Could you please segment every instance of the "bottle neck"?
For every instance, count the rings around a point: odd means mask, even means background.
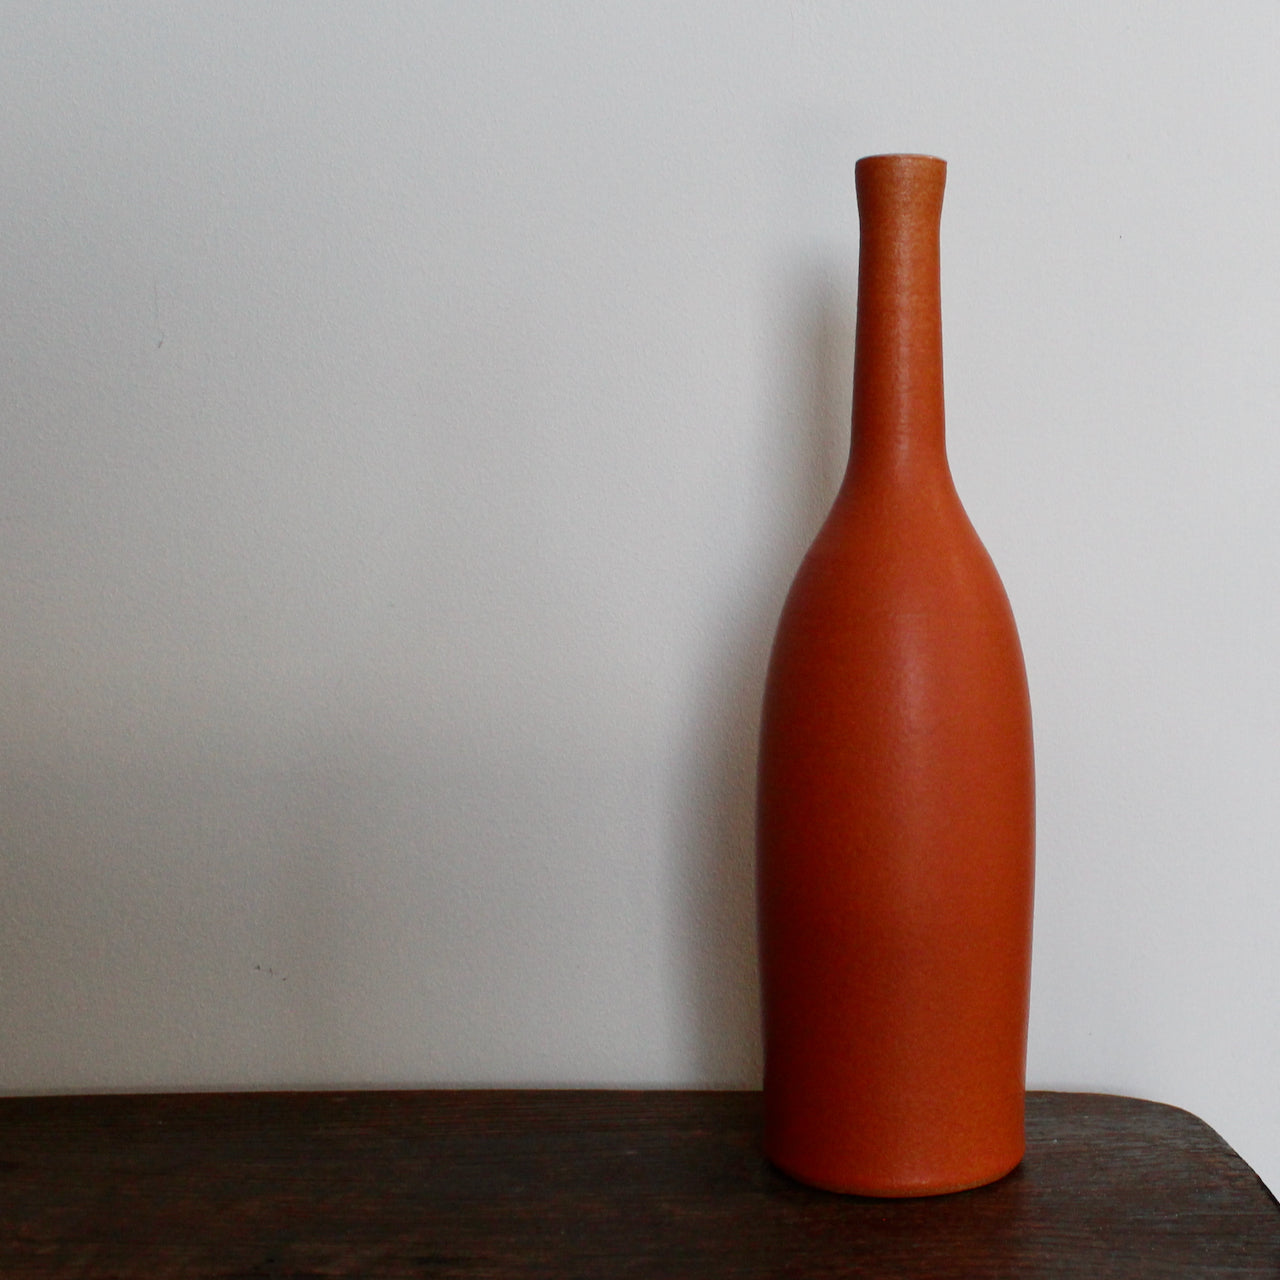
[[[944,161],[922,156],[876,156],[859,161],[855,172],[860,220],[860,251],[853,404],[853,435],[849,478],[946,468],[943,392],[939,244],[939,229],[946,168]]]

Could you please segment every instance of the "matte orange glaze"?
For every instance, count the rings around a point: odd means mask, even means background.
[[[767,677],[759,770],[758,893],[765,1046],[765,1146],[774,1163],[801,1180],[838,1191],[884,1196],[931,1195],[980,1185],[1007,1174],[1022,1157],[1033,877],[1034,789],[1030,707],[1020,644],[1003,587],[955,492],[945,453],[939,274],[939,229],[946,165],[924,156],[877,156],[856,167],[861,243],[850,463],[832,510],[798,571],[781,616]]]

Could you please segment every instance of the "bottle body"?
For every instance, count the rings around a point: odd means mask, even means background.
[[[759,768],[757,852],[765,1060],[765,1151],[789,1174],[829,1189],[873,1195],[924,1195],[977,1186],[1006,1174],[1022,1157],[1034,835],[1034,789],[1030,710],[1020,645],[1004,590],[954,491],[943,441],[937,237],[945,165],[924,157],[875,157],[858,165],[862,235],[853,442],[849,470],[831,513],[797,573],[780,620],[766,685]]]

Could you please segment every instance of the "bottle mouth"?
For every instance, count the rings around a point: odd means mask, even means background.
[[[940,166],[945,167],[947,162],[943,159],[933,155],[921,153],[886,153],[866,156],[858,160],[855,167],[888,165],[919,166],[925,167]]]
[[[936,217],[940,214],[942,195],[946,183],[947,163],[940,158],[921,154],[885,154],[865,157],[856,162],[854,175],[859,209],[865,213],[877,208],[884,209],[913,210],[920,216]]]

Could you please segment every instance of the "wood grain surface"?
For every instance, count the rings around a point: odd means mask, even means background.
[[[760,1155],[760,1095],[745,1092],[480,1090],[149,1095],[0,1099],[0,1276],[6,1278],[301,1280],[340,1277],[664,1277],[1280,1277],[1280,1209],[1251,1171],[1200,1119],[1174,1108],[1128,1098],[1059,1092],[1029,1095],[1028,1157],[1006,1180],[976,1191],[916,1201],[879,1201],[812,1191],[774,1170]]]

